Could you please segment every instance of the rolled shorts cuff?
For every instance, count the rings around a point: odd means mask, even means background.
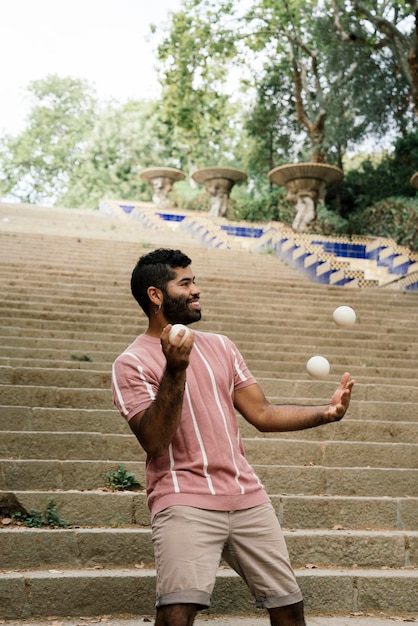
[[[204,609],[210,607],[211,601],[211,597],[208,593],[195,589],[197,590],[180,590],[164,594],[156,599],[156,608],[169,605],[178,604],[194,604],[198,605],[199,609]]]
[[[256,598],[256,608],[260,608],[269,609],[278,608],[284,606],[288,606],[300,602],[304,599],[300,590],[297,591],[284,597],[271,597],[260,599]]]

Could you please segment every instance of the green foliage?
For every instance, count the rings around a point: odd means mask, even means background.
[[[397,140],[393,153],[386,155],[376,164],[369,158],[362,162],[358,169],[349,171],[346,175],[341,186],[341,214],[346,216],[355,211],[362,211],[379,201],[387,198],[399,196],[408,198],[414,196],[415,192],[410,183],[410,178],[418,169],[418,131]]]
[[[40,514],[36,509],[32,509],[29,513],[15,512],[12,516],[15,520],[23,525],[33,528],[38,528],[43,527],[44,523],[41,512]]]
[[[118,468],[114,470],[110,471],[106,473],[106,477],[108,482],[108,486],[112,489],[119,490],[127,490],[141,487],[139,482],[136,479],[134,473],[127,471],[123,464],[118,464]]]
[[[67,522],[61,519],[58,513],[57,506],[55,502],[52,498],[48,498],[46,511],[45,515],[46,519],[46,525],[53,527],[60,527],[64,528],[68,526]]]
[[[166,128],[159,118],[159,107],[156,103],[131,101],[123,105],[110,103],[101,111],[91,95],[91,90],[85,82],[67,78],[60,79],[54,76],[31,84],[27,90],[33,94],[33,107],[29,116],[27,128],[17,137],[6,136],[0,139],[0,195],[15,197],[18,201],[36,203],[50,203],[68,207],[97,208],[102,197],[111,197],[119,199],[150,199],[149,185],[139,178],[139,170],[158,164],[178,166],[178,162],[173,159]]]
[[[418,198],[401,198],[389,198],[377,202],[363,211],[354,214],[351,218],[351,229],[358,234],[378,236],[394,239],[399,245],[403,245],[414,251],[418,251],[418,233],[417,229],[418,217]]]
[[[87,138],[79,161],[71,171],[67,187],[57,198],[57,203],[64,206],[82,206],[88,208],[97,208],[101,199],[106,196],[121,199],[151,200],[150,186],[139,177],[140,170],[153,165],[160,164],[177,166],[171,159],[163,141],[166,131],[158,119],[156,103],[130,101],[123,105],[110,105],[97,116],[95,126]]]
[[[319,203],[317,207],[317,213],[316,222],[314,226],[315,231],[324,235],[338,235],[349,234],[349,222],[328,206]]]
[[[91,362],[93,361],[93,359],[90,355],[86,354],[79,355],[77,354],[71,354],[71,359],[76,361]]]
[[[236,118],[236,109],[222,88],[228,77],[227,70],[228,61],[233,53],[236,40],[223,25],[222,14],[229,17],[230,3],[219,0],[215,3],[203,1],[185,0],[181,10],[171,15],[171,21],[169,30],[158,48],[158,58],[161,64],[160,72],[162,88],[161,118],[167,129],[167,135],[171,143],[174,157],[178,159],[181,168],[201,167],[215,163],[219,165],[226,164],[225,159],[230,160],[234,133],[234,118]]]
[[[293,219],[295,211],[293,206],[286,202],[285,197],[286,193],[283,188],[275,187],[270,188],[266,187],[262,193],[249,193],[243,188],[234,189],[234,197],[235,201],[230,219],[237,220],[243,220],[254,222],[281,221],[285,223],[291,223]]]
[[[61,78],[56,75],[51,75],[44,79],[30,83],[28,89],[32,102],[32,108],[28,118],[27,128],[17,137],[7,136],[0,139],[0,193],[14,197],[23,202],[49,202],[55,198],[58,192],[66,187],[72,170],[78,162],[86,139],[94,124],[97,103],[91,89],[85,81],[69,78]]]
[[[29,513],[18,512],[14,513],[12,517],[21,524],[33,528],[40,528],[44,526],[66,528],[69,524],[60,518],[58,512],[56,503],[52,498],[48,498],[47,505],[44,516],[39,512],[33,508]]]
[[[200,206],[201,202],[197,199],[204,195],[200,187],[192,187],[188,180],[184,180],[176,183],[174,188],[169,197],[174,206],[184,210],[207,210],[209,205],[205,204],[205,209]]]
[[[350,0],[344,0],[333,4],[339,26],[338,31],[342,39],[349,46],[365,50],[369,56],[376,59],[377,64],[383,64],[387,69],[387,78],[391,85],[390,98],[386,104],[392,109],[394,120],[403,133],[409,129],[406,120],[411,120],[408,114],[411,110],[418,114],[418,57],[416,23],[416,3],[408,0],[376,0],[372,2],[362,2]],[[365,91],[373,93],[368,84],[364,84]]]

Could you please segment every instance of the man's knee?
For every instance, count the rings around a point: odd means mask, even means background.
[[[155,626],[192,626],[197,612],[197,605],[193,604],[179,604],[177,605],[168,605],[160,607],[157,610]]]
[[[303,601],[290,605],[269,609],[271,625],[274,626],[307,626],[304,617],[304,610]]]

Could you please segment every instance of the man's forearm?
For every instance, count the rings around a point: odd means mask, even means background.
[[[131,425],[132,429],[145,451],[152,456],[160,456],[164,454],[172,441],[181,419],[186,378],[186,370],[176,371],[172,372],[166,369],[162,377],[157,395],[155,399],[149,407],[144,411],[139,420],[137,420]]]

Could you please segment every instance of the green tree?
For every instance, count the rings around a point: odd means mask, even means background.
[[[44,79],[35,81],[29,84],[28,91],[32,100],[32,106],[25,129],[17,138],[7,135],[0,139],[0,192],[6,196],[11,196],[23,202],[49,202],[58,196],[67,186],[71,170],[77,165],[87,137],[94,125],[96,117],[97,103],[93,90],[86,81],[67,77],[61,78],[56,75],[51,75]]]
[[[244,162],[257,164],[275,161],[299,159],[317,161],[328,160],[340,165],[345,150],[369,134],[383,135],[392,124],[391,99],[396,90],[395,80],[387,63],[377,59],[365,48],[346,46],[335,27],[333,7],[330,0],[320,3],[315,0],[283,0],[279,3],[274,0],[253,0],[250,6],[235,0],[187,0],[185,10],[174,15],[170,34],[162,48],[168,69],[162,77],[166,104],[172,112],[172,124],[186,131],[185,143],[195,142],[195,153],[199,144],[206,145],[200,133],[199,123],[206,96],[212,103],[216,96],[210,85],[217,84],[216,97],[221,97],[233,63],[239,67],[244,79],[242,100],[253,102],[256,93],[255,106],[244,105],[249,154],[243,154]],[[202,76],[206,84],[204,94],[196,88]],[[210,74],[214,67],[217,74]]]
[[[64,206],[79,206],[97,208],[101,198],[108,197],[133,200],[150,198],[149,185],[140,179],[139,171],[144,168],[157,165],[178,167],[178,163],[171,157],[167,137],[167,132],[159,117],[159,104],[151,102],[130,101],[121,105],[109,104],[98,117],[95,125],[86,139],[80,158],[75,166],[69,173],[67,186],[59,196],[56,202]]]
[[[364,48],[379,62],[383,62],[397,80],[392,82],[398,87],[393,91],[392,98],[398,110],[397,118],[399,126],[406,130],[404,120],[410,106],[418,117],[418,2],[414,0],[375,0],[371,2],[360,0],[331,0],[333,8],[335,26],[345,44]]]
[[[223,89],[224,82],[227,78],[226,65],[233,51],[234,45],[232,39],[224,39],[222,28],[217,32],[215,25],[219,25],[220,13],[217,9],[217,3],[209,3],[205,14],[201,14],[199,1],[193,0],[185,0],[183,9],[172,14],[169,31],[158,47],[158,58],[160,62],[160,81],[162,85],[161,118],[168,131],[168,135],[172,148],[172,156],[178,159],[181,167],[191,171],[195,168],[207,165],[232,163],[234,143],[233,139],[236,134],[236,109]]]

